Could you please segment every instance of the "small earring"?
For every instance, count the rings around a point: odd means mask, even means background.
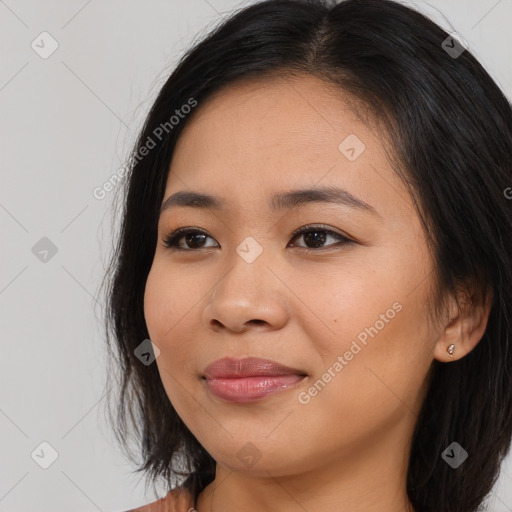
[[[453,354],[455,346],[456,345],[452,344],[447,348],[447,350],[451,357],[453,357]]]

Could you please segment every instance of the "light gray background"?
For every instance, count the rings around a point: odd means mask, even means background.
[[[226,0],[123,0],[76,0],[70,1],[0,0],[0,226],[1,232],[0,307],[3,356],[0,361],[0,511],[27,512],[122,511],[157,499],[152,494],[144,496],[143,483],[121,456],[104,420],[105,384],[104,339],[95,301],[111,241],[111,191],[104,200],[96,200],[91,193],[121,167],[150,104],[181,54],[195,38],[231,10],[245,3]],[[512,99],[512,0],[447,0],[411,3],[448,29],[457,31],[469,43],[469,47],[506,93]],[[512,511],[512,460],[508,457],[488,510],[494,512]],[[49,442],[58,453],[58,459],[47,469],[42,469],[30,456],[43,440]],[[50,33],[60,46],[51,56],[44,60],[30,46],[44,30]],[[42,237],[50,238],[58,252],[44,264],[32,253],[32,248]]]

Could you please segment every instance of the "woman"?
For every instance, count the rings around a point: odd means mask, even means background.
[[[171,490],[164,498],[135,510],[147,512],[161,510],[216,512],[220,510],[414,512],[466,512],[479,510],[495,483],[512,434],[511,330],[512,256],[512,108],[503,93],[465,47],[422,14],[390,0],[268,0],[240,10],[189,51],[166,82],[153,105],[132,155],[119,242],[109,270],[107,333],[114,364],[123,370],[116,433],[126,447],[132,425],[144,459],[140,467],[154,483],[161,476]]]

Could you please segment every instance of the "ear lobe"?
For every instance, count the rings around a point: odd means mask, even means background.
[[[484,335],[487,325],[493,300],[492,293],[486,293],[483,302],[476,301],[474,296],[469,296],[468,292],[463,292],[459,301],[461,305],[459,307],[454,299],[451,300],[449,319],[445,325],[437,341],[434,353],[434,358],[441,362],[448,362],[460,359],[473,350]],[[452,348],[452,355],[447,351],[451,345],[455,345]]]

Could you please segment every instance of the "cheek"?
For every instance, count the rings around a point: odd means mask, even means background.
[[[162,340],[162,332],[164,332],[164,326],[167,316],[166,314],[168,298],[165,293],[165,288],[162,284],[162,279],[159,279],[158,273],[153,266],[149,273],[145,288],[144,301],[144,315],[149,334],[152,341],[156,342],[159,347]]]
[[[321,373],[315,375],[306,391],[309,396],[301,395],[302,405],[309,399],[309,404],[299,406],[299,411],[304,412],[304,420],[315,421],[312,430],[321,430],[323,435],[348,446],[366,440],[370,442],[378,437],[378,432],[400,422],[413,411],[418,411],[418,392],[422,385],[429,367],[429,359],[420,345],[422,341],[410,328],[411,316],[415,316],[415,308],[406,306],[377,333],[371,329],[365,345],[351,335],[330,350],[329,359]],[[359,330],[355,327],[353,333]]]
[[[144,298],[144,314],[149,336],[152,342],[156,344],[160,351],[159,357],[155,360],[163,386],[170,401],[174,406],[179,405],[183,400],[181,389],[188,357],[186,347],[191,345],[182,336],[186,331],[186,301],[191,299],[180,293],[180,288],[168,271],[164,272],[159,269],[158,265],[154,265],[151,269],[146,284]]]
[[[346,266],[338,273],[325,276],[325,286],[321,287],[306,284],[303,288],[307,289],[308,304],[315,306],[309,308],[314,314],[316,318],[304,325],[304,329],[309,332],[309,338],[315,341],[318,351],[323,354],[324,364],[332,363],[332,359],[350,350],[354,342],[365,348],[365,342],[371,340],[377,332],[376,340],[386,336],[384,333],[390,330],[390,325],[397,322],[402,313],[396,311],[400,308],[397,299],[402,295],[393,281],[389,279],[389,274],[380,274],[369,265],[354,262],[348,270]]]
[[[160,370],[163,382],[167,380],[167,371],[177,376],[184,374],[191,361],[193,342],[196,337],[193,330],[197,328],[197,313],[202,304],[201,299],[201,289],[194,292],[190,284],[183,283],[183,273],[161,266],[156,262],[149,273],[145,288],[144,301],[144,315],[150,339],[160,348],[160,355],[157,359],[157,364]]]
[[[324,401],[327,410],[335,404],[343,411],[356,403],[363,404],[359,414],[372,414],[373,403],[400,406],[400,399],[407,403],[414,402],[416,394],[431,364],[431,352],[433,345],[426,327],[425,288],[416,284],[422,278],[416,274],[411,266],[407,267],[403,261],[399,266],[395,259],[393,264],[386,265],[387,272],[382,271],[383,265],[372,268],[369,263],[358,268],[354,264],[348,278],[345,273],[339,280],[333,275],[322,300],[321,294],[315,295],[312,287],[308,296],[311,303],[316,304],[315,310],[325,322],[316,322],[317,330],[313,330],[314,323],[310,323],[303,328],[309,331],[309,338],[315,341],[315,349],[321,358],[321,374],[316,374],[314,379],[321,379],[317,387],[320,391],[325,386],[327,392],[321,391],[317,406]],[[325,327],[325,323],[331,328],[330,333]]]
[[[180,324],[185,319],[186,313],[194,304],[193,297],[190,297],[190,293],[184,293],[183,290],[188,288],[181,284],[178,276],[164,268],[156,260],[149,273],[145,288],[144,301],[144,314],[149,333],[152,340],[158,343],[165,345],[168,339],[172,339],[174,333],[180,328]]]

